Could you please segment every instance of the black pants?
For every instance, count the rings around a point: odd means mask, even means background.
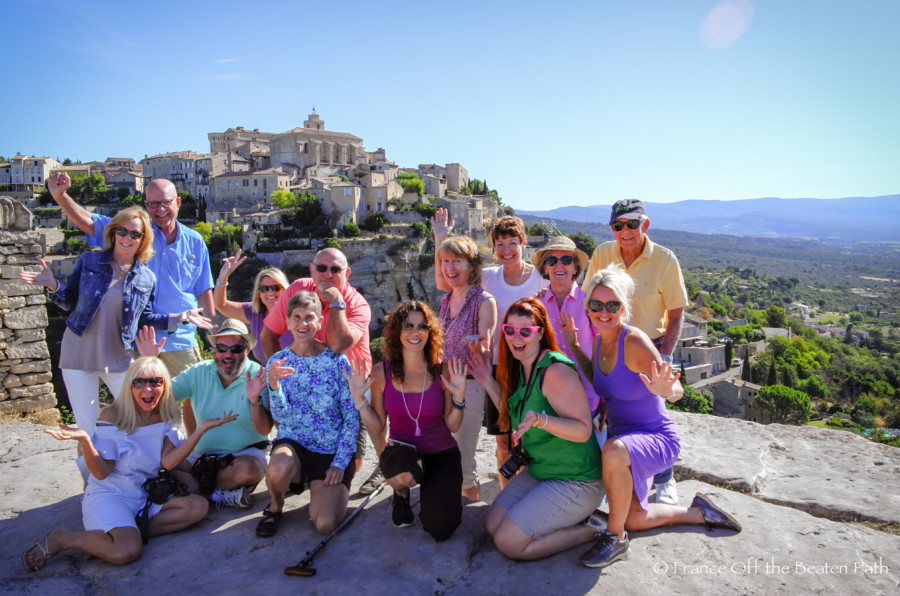
[[[424,528],[437,543],[448,539],[461,523],[462,511],[461,497],[462,475],[461,458],[459,449],[455,447],[444,451],[432,454],[420,454],[424,464],[425,476],[420,487],[420,512],[419,517]]]

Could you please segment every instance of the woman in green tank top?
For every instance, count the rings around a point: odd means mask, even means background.
[[[543,305],[532,297],[513,302],[503,321],[496,379],[491,377],[489,359],[473,357],[470,371],[483,385],[498,407],[502,430],[512,429],[513,454],[500,473],[517,474],[495,499],[489,510],[485,524],[497,547],[507,557],[522,560],[542,558],[587,542],[596,537],[597,530],[581,523],[598,507],[603,497],[600,450],[593,436],[590,410],[581,380],[572,362],[560,352]]]

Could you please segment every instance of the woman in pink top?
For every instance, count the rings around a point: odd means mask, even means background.
[[[394,493],[392,509],[392,521],[396,527],[407,527],[415,523],[410,503],[410,489],[420,484],[420,519],[424,529],[438,542],[446,540],[461,522],[462,509],[460,499],[462,476],[460,451],[452,435],[461,425],[466,404],[465,395],[466,367],[460,359],[449,359],[442,374],[443,335],[440,322],[426,303],[406,300],[387,315],[384,331],[386,360],[372,367],[372,376],[366,379],[364,364],[356,359],[351,363],[350,390],[379,455],[379,465]],[[371,404],[366,401],[366,390],[371,388]],[[390,436],[385,447],[389,420]]]

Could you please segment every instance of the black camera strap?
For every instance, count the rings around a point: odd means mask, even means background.
[[[533,387],[533,383],[535,379],[538,368],[538,364],[544,355],[542,353],[535,361],[527,382],[525,392],[517,410],[517,416],[521,419],[525,411],[525,406]],[[507,443],[508,449],[512,450],[511,438],[512,434],[511,430],[507,434]],[[542,367],[539,375],[541,384],[546,367]]]

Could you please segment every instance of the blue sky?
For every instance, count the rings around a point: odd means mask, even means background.
[[[279,132],[301,125],[313,105],[329,129],[360,135],[370,150],[383,146],[398,165],[457,162],[498,190],[505,202],[523,210],[609,203],[628,196],[659,203],[690,199],[719,199],[870,196],[900,193],[900,34],[900,3],[895,0],[652,0],[569,2],[261,2],[128,2],[8,0],[2,4],[8,85],[0,97],[0,156],[21,153],[86,160],[183,150],[208,151],[207,133],[237,126]]]

